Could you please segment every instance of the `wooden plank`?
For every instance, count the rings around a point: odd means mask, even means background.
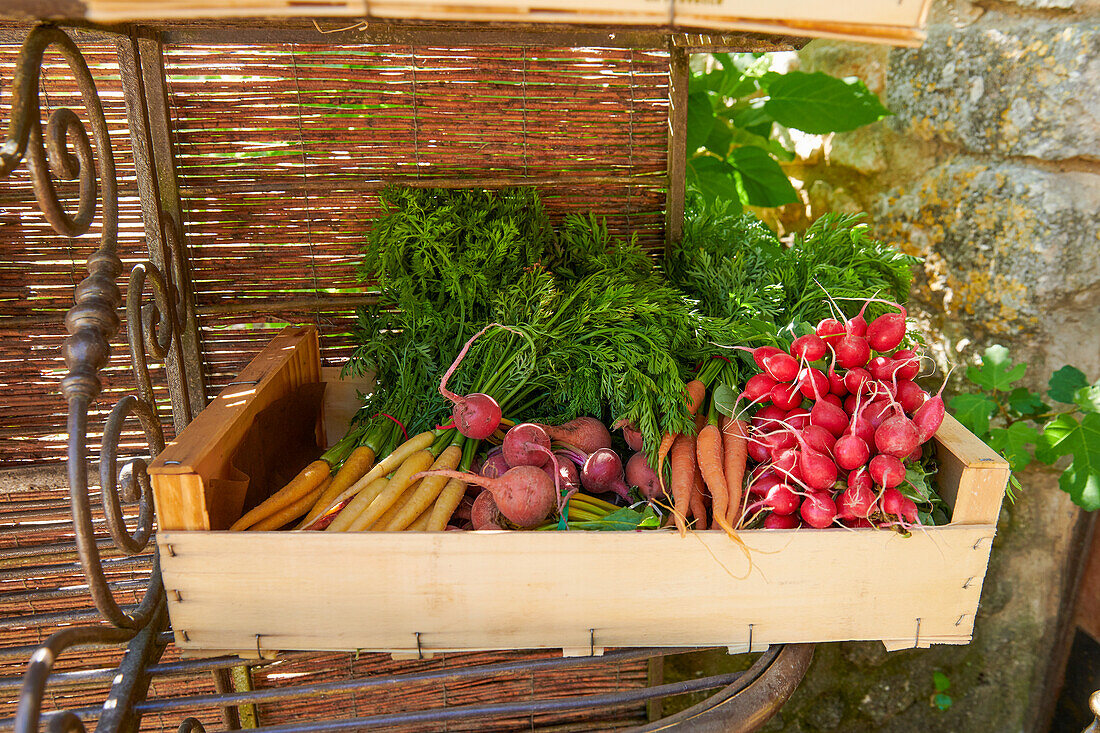
[[[690,75],[688,52],[680,48],[672,47],[670,51],[669,84],[668,153],[668,184],[666,204],[666,252],[673,242],[678,242],[682,235],[686,188],[686,145],[688,90]]]
[[[939,464],[938,481],[939,493],[952,509],[951,520],[953,524],[996,524],[1010,473],[1007,461],[987,446],[950,415],[946,415],[935,437]]]
[[[362,403],[359,394],[369,394],[376,383],[372,374],[362,378],[340,379],[341,368],[329,367],[321,367],[321,379],[326,385],[323,401],[324,428],[327,438],[326,447],[331,447],[345,434],[352,419]]]
[[[173,627],[188,633],[182,648],[245,649],[261,634],[264,648],[415,652],[418,631],[423,650],[739,645],[747,642],[751,623],[754,649],[774,643],[880,639],[894,646],[965,642],[969,639],[995,528],[991,526],[947,526],[918,531],[908,538],[884,530],[746,531],[741,535],[751,550],[752,567],[738,546],[721,532],[698,532],[681,539],[675,532],[589,533],[450,532],[446,533],[294,533],[158,532],[166,588],[180,593],[181,602],[171,604]],[[602,570],[600,583],[576,583],[598,556]]]
[[[223,504],[209,496],[212,480],[233,482],[240,479],[230,465],[230,457],[238,446],[256,414],[276,400],[301,384],[320,382],[319,347],[316,327],[286,327],[204,410],[158,455],[149,468],[160,529],[206,529],[225,525],[225,516],[210,517],[209,511],[217,505],[224,512]]]

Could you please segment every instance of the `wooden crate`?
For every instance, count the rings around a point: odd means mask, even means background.
[[[921,45],[931,0],[847,0],[838,3],[819,0],[778,0],[765,4],[743,0],[603,0],[600,4],[578,0],[384,0],[239,0],[229,3],[219,0],[161,0],[153,4],[145,0],[87,0],[86,18],[101,22],[239,17],[285,17],[350,18],[363,21],[421,21],[544,24],[573,24],[603,26],[639,26],[685,31],[748,32],[834,38],[912,46]]]
[[[230,458],[257,416],[281,397],[311,383],[325,381],[324,414],[313,434],[338,439],[356,405],[356,393],[370,384],[342,382],[337,372],[320,369],[315,329],[287,328],[166,449],[150,467],[160,530],[157,537],[175,640],[184,651],[261,655],[280,650],[367,650],[405,653],[518,648],[560,648],[571,654],[600,653],[604,647],[659,646],[727,646],[733,651],[760,650],[774,643],[881,639],[888,649],[969,642],[1009,469],[1006,462],[949,416],[935,437],[941,494],[953,509],[951,525],[917,530],[908,537],[883,529],[755,530],[741,532],[749,557],[721,531],[701,531],[682,538],[673,531],[533,533],[513,532],[365,533],[205,531],[225,528],[242,510],[220,494],[233,479]]]

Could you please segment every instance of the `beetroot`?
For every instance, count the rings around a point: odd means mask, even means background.
[[[800,513],[803,520],[809,526],[820,529],[830,526],[837,515],[837,508],[834,502],[827,494],[813,492],[803,499],[800,508]]]
[[[848,369],[865,366],[872,355],[867,340],[859,336],[846,334],[837,339],[832,345],[836,358],[837,364],[843,368]]]
[[[875,484],[885,488],[892,488],[902,483],[905,477],[905,469],[901,461],[893,456],[880,454],[873,457],[868,464],[868,469]]]
[[[824,358],[827,351],[826,343],[816,334],[808,334],[797,338],[792,343],[790,349],[791,356],[799,360],[804,360],[808,362],[814,362]]]
[[[763,525],[765,529],[796,529],[802,525],[797,515],[792,514],[788,515],[777,514],[773,512],[766,517]]]
[[[870,460],[870,450],[866,442],[856,435],[850,433],[846,433],[836,440],[833,453],[837,466],[845,470],[851,471],[863,466]]]
[[[619,455],[609,448],[600,448],[589,455],[581,469],[580,476],[581,483],[584,488],[594,493],[614,492],[624,499],[629,498],[629,488],[623,480],[623,466]]]
[[[900,409],[895,409],[895,414],[882,422],[875,432],[875,446],[882,453],[904,459],[920,445],[919,435],[916,426],[903,413]]]
[[[580,490],[581,486],[578,467],[569,454],[563,451],[554,451],[555,460],[549,460],[541,468],[553,479],[556,471],[558,482],[558,490],[560,495],[571,494]]]
[[[474,393],[464,397],[454,396],[454,407],[452,413],[452,418],[459,433],[471,439],[484,440],[495,432],[502,418],[501,408],[494,398],[488,395],[480,393]]]
[[[880,500],[880,506],[885,514],[898,516],[911,524],[919,524],[918,511],[914,502],[903,495],[896,488],[889,488],[884,491]]]
[[[636,452],[627,462],[625,469],[626,482],[638,488],[643,497],[649,500],[653,500],[663,495],[658,476],[650,465],[644,453]]]
[[[622,428],[623,439],[627,445],[631,450],[638,451],[642,450],[644,443],[642,435],[640,431],[630,424],[626,424]]]
[[[500,512],[489,490],[483,490],[474,502],[470,512],[470,518],[474,530],[503,529]]]
[[[552,441],[560,442],[576,448],[583,453],[590,454],[601,448],[610,448],[612,444],[610,433],[605,425],[599,420],[593,417],[581,416],[557,426],[539,425]]]
[[[481,476],[488,478],[497,478],[507,471],[510,467],[503,454],[503,452],[498,450],[489,454],[484,461],[479,472]]]
[[[541,426],[531,423],[523,423],[513,427],[505,434],[502,445],[502,452],[509,466],[529,465],[540,467],[550,462],[551,450],[551,440],[547,433]]]
[[[541,469],[533,466],[517,466],[510,469],[496,479],[446,469],[434,469],[416,474],[412,480],[418,480],[431,475],[443,475],[488,489],[501,514],[512,523],[524,528],[535,527],[547,518],[557,504],[558,496],[554,479]]]

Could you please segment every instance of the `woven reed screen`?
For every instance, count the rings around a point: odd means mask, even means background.
[[[165,52],[181,191],[208,376],[215,387],[232,377],[283,323],[313,322],[322,334],[322,360],[339,364],[348,351],[347,331],[363,294],[354,272],[357,249],[364,243],[369,222],[377,213],[377,190],[386,182],[496,187],[523,180],[537,183],[553,215],[593,211],[606,216],[611,230],[657,249],[662,243],[667,137],[668,60],[666,53],[611,49],[482,48],[461,50],[383,46],[313,46],[275,44],[237,47],[168,46]]]

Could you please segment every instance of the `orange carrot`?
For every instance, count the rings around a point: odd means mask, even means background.
[[[693,380],[684,385],[688,395],[686,405],[690,415],[695,415],[704,401],[706,387],[700,380]],[[664,436],[658,450],[656,471],[660,485],[667,495],[668,490],[664,482],[663,465],[679,434],[677,433],[669,433]]]
[[[711,493],[713,518],[710,529],[718,529],[726,520],[729,504],[729,494],[723,466],[724,458],[721,432],[716,424],[708,423],[699,433],[696,440],[697,462],[704,480]]]
[[[693,479],[691,496],[689,502],[691,513],[694,519],[694,528],[702,530],[707,529],[707,510],[704,498],[705,485],[697,463],[695,464],[693,475]]]
[[[670,485],[672,493],[674,521],[682,536],[686,534],[686,517],[689,510],[695,469],[695,451],[694,440],[689,436],[680,435],[674,442],[671,450],[670,461],[671,474]]]
[[[698,380],[693,380],[684,385],[688,394],[687,404],[687,408],[690,414],[695,415],[698,411],[704,400],[706,388],[704,384]]]
[[[739,521],[741,511],[742,487],[747,457],[747,427],[744,421],[725,418],[721,429],[724,452],[723,458],[725,478],[728,491],[728,504],[726,520],[732,527]]]

